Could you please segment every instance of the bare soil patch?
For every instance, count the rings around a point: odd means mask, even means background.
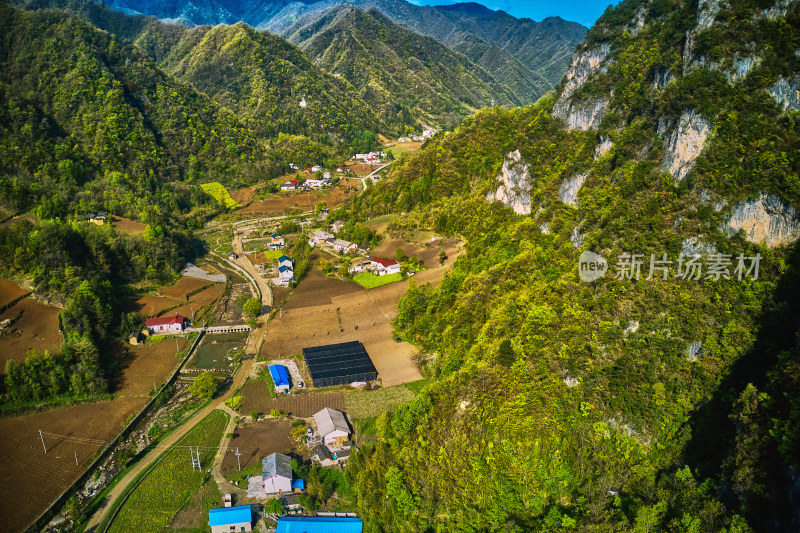
[[[8,531],[23,531],[73,482],[79,477],[102,445],[78,443],[68,440],[45,436],[48,453],[44,453],[38,431],[95,440],[101,443],[112,440],[120,430],[126,419],[141,408],[147,400],[143,397],[129,397],[57,409],[18,417],[0,419],[0,434],[4,436],[0,443],[0,512],[3,517],[3,530]],[[74,462],[77,454],[78,465]]]
[[[138,312],[149,317],[156,316],[168,309],[182,303],[181,301],[173,298],[168,298],[158,295],[144,295],[123,302],[121,306],[123,311],[130,312]]]
[[[263,457],[275,453],[290,454],[299,459],[306,460],[310,459],[307,452],[299,446],[296,446],[291,437],[291,425],[288,419],[258,421],[253,424],[237,428],[230,443],[222,465],[222,473],[227,474],[237,471],[238,467],[236,455],[232,450],[239,449],[241,466],[243,468],[260,464]]]
[[[29,292],[26,290],[20,287],[11,281],[0,278],[0,308],[5,306]]]
[[[0,321],[10,319],[14,321],[11,327],[0,335],[0,369],[5,368],[5,362],[10,359],[19,362],[23,361],[28,350],[34,349],[41,353],[46,350],[52,353],[57,351],[61,343],[61,336],[58,330],[58,315],[61,309],[45,305],[28,297],[8,309],[0,315]]]
[[[207,286],[213,284],[207,280],[189,277],[181,277],[173,286],[163,287],[158,291],[160,295],[170,298],[181,299],[186,299],[188,294]]]
[[[362,342],[376,367],[383,386],[391,386],[420,379],[421,375],[411,359],[417,349],[406,342],[396,342],[391,322],[397,315],[397,304],[404,295],[409,281],[394,283],[368,291],[353,283],[327,278],[314,269],[300,283],[283,309],[283,316],[277,315],[271,321],[261,357],[268,358],[298,355],[306,347],[353,341]],[[429,269],[417,273],[414,277],[417,283],[439,283],[459,253],[457,241],[445,244],[448,258],[444,265],[439,265],[438,256],[441,247],[433,245],[428,249],[397,239],[387,239],[373,254],[392,258],[397,247],[403,247],[407,255],[421,255]]]
[[[231,197],[238,203],[242,205],[246,205],[253,201],[254,196],[256,187],[254,186],[230,192]]]
[[[306,418],[327,407],[340,410],[344,410],[344,394],[340,392],[332,392],[324,393],[318,392],[287,395],[282,395],[271,399],[268,388],[273,385],[262,380],[250,380],[242,390],[243,400],[239,411],[244,414],[248,414],[254,411],[264,414],[269,414],[273,408],[293,416]]]
[[[148,340],[143,345],[131,346],[119,342],[115,348],[117,366],[112,386],[114,392],[119,395],[126,396],[148,396],[151,391],[161,386],[181,361],[174,356],[179,352],[188,349],[190,342],[186,337],[177,338],[177,350],[175,339]]]
[[[262,213],[279,214],[289,210],[296,210],[307,211],[313,209],[319,201],[324,200],[329,208],[339,205],[358,192],[361,186],[354,183],[347,183],[318,195],[313,192],[282,192],[272,195],[260,200],[254,200],[250,205],[239,211],[243,213],[251,213],[258,214]]]
[[[183,305],[170,312],[170,314],[175,313],[191,318],[203,307],[211,305],[218,301],[225,294],[225,284],[219,282],[213,286],[200,292],[195,295],[190,297],[189,303]]]
[[[146,228],[146,225],[140,222],[117,216],[113,216],[112,226],[118,231],[131,234],[143,234]]]
[[[329,278],[316,269],[311,269],[292,294],[291,298],[284,308],[284,310],[297,309],[304,307],[315,306],[332,303],[332,298],[338,296],[364,291],[364,289],[355,282],[345,281]]]

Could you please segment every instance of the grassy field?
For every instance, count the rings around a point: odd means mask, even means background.
[[[382,388],[372,391],[345,391],[345,410],[352,419],[362,419],[375,417],[387,411],[391,411],[399,405],[411,402],[418,391],[418,387],[408,386],[419,382]]]
[[[242,206],[231,197],[226,188],[218,182],[212,182],[210,183],[202,184],[201,187],[204,191],[219,202],[225,205],[225,207],[231,210]]]
[[[282,249],[276,250],[270,250],[268,249],[263,251],[264,255],[269,259],[275,261],[276,261],[282,256],[286,254],[286,251]]]
[[[354,276],[353,280],[366,289],[372,289],[395,282],[403,280],[403,276],[401,273],[379,276],[366,272]]]
[[[162,530],[176,513],[189,502],[193,494],[206,482],[208,475],[205,471],[211,465],[228,420],[228,415],[221,411],[214,411],[179,442],[177,447],[167,452],[158,464],[144,479],[126,501],[108,530],[112,532],[126,532],[130,531],[149,532],[157,532]],[[182,446],[199,446],[203,471],[192,471],[187,448]]]

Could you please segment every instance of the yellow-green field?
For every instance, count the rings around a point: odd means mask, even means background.
[[[227,208],[231,210],[236,208],[241,207],[230,195],[223,185],[218,182],[212,182],[210,183],[202,184],[201,187],[205,192],[222,204]]]

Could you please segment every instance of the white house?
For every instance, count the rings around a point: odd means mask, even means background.
[[[284,191],[292,190],[296,190],[299,185],[299,181],[297,180],[290,180],[281,185],[281,190]]]
[[[330,180],[331,178],[331,172],[327,171],[323,173],[323,179],[326,180]]]
[[[311,168],[312,172],[319,172],[323,170],[323,167],[318,165],[316,165]]]
[[[313,242],[317,245],[323,245],[329,240],[334,238],[334,235],[323,230],[316,230],[311,234],[311,238]]]
[[[283,247],[285,242],[283,237],[279,234],[276,233],[271,235],[271,240],[269,246],[270,249],[275,250],[279,249]]]
[[[317,189],[321,188],[329,183],[325,180],[309,179],[304,182],[304,186],[308,188]]]
[[[279,273],[278,277],[280,284],[287,284],[294,280],[294,276],[293,269],[288,266],[280,266],[279,269]]]
[[[329,408],[325,408],[313,415],[314,420],[317,427],[317,432],[327,446],[331,448],[339,448],[349,439],[350,429],[343,413],[337,410]]]
[[[336,250],[341,252],[350,253],[357,251],[358,247],[357,245],[348,241],[343,240],[339,239],[334,239],[328,243]]]
[[[300,168],[295,164],[290,162],[289,167],[294,170],[298,170]]]
[[[186,320],[187,319],[177,314],[173,316],[150,318],[146,319],[145,326],[153,333],[179,333],[183,331]]]
[[[291,485],[292,478],[291,461],[290,457],[285,454],[274,453],[262,459],[262,477],[266,494],[287,494],[292,492]]]
[[[345,224],[342,220],[336,220],[332,225],[332,232],[335,234],[339,232]]]
[[[386,259],[378,258],[373,258],[371,261],[371,265],[374,269],[378,275],[385,275],[399,273],[401,269],[401,265],[395,260]]]
[[[289,267],[287,268],[293,269],[294,264],[292,259],[289,257],[285,255],[283,255],[278,259],[278,263],[279,267],[284,266]]]

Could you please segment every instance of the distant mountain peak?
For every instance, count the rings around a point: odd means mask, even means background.
[[[473,16],[487,17],[496,15],[499,12],[492,10],[481,4],[474,2],[464,2],[448,5],[440,5],[434,6],[437,10],[452,12],[456,12]]]

